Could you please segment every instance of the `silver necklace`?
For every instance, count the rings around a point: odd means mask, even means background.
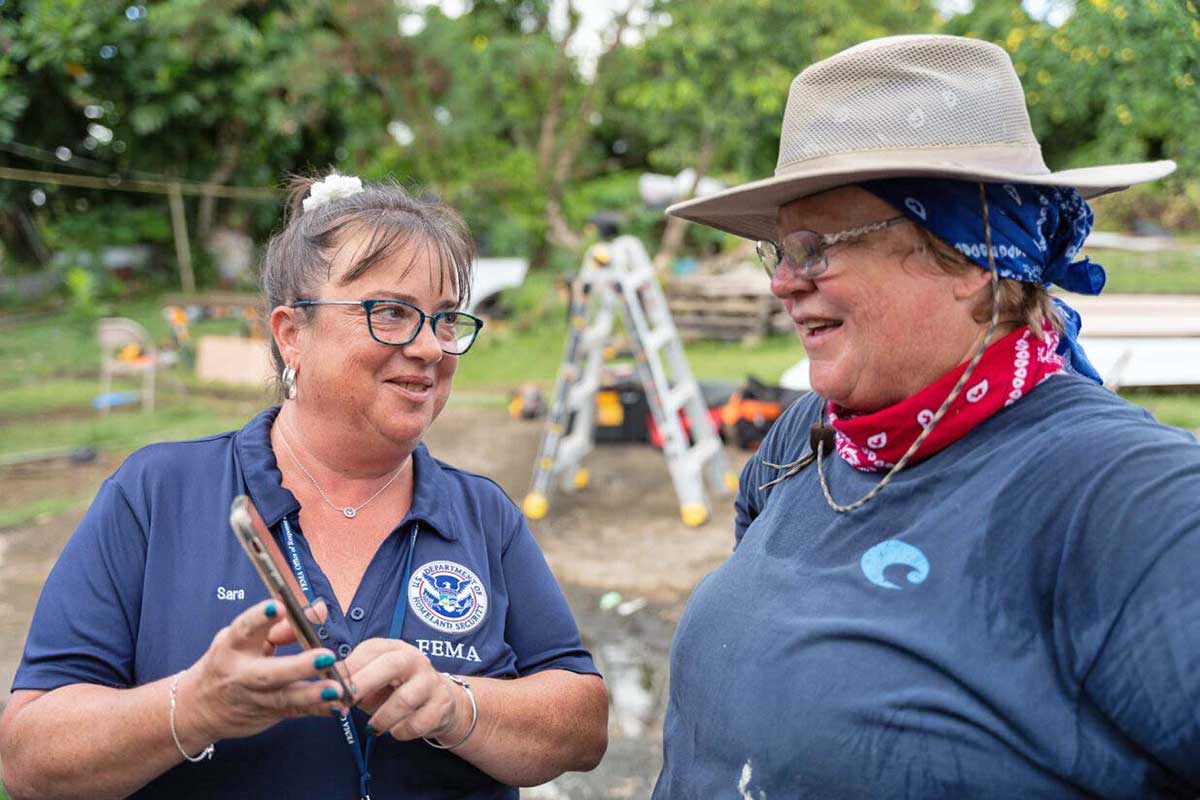
[[[348,519],[354,519],[359,511],[379,496],[385,490],[402,474],[412,461],[411,455],[381,488],[365,501],[357,506],[347,505],[343,507],[336,504],[330,499],[313,476],[304,466],[294,453],[284,433],[282,423],[279,427],[281,441],[292,459],[310,481],[327,504],[335,510],[340,512]]]

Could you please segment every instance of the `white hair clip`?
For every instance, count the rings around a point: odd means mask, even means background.
[[[303,211],[307,212],[317,208],[328,202],[352,196],[364,190],[362,182],[359,177],[339,175],[335,172],[327,176],[322,180],[313,184],[308,195],[302,202]]]

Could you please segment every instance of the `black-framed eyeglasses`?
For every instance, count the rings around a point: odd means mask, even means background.
[[[907,217],[901,215],[885,220],[831,234],[823,234],[807,230],[790,231],[779,243],[769,240],[757,241],[756,252],[769,277],[774,277],[781,265],[802,279],[811,279],[820,276],[829,268],[827,250],[834,245],[853,241],[872,233],[906,221]]]
[[[405,346],[416,339],[427,320],[444,353],[455,355],[463,355],[470,349],[483,325],[483,320],[461,311],[444,311],[429,315],[416,306],[401,300],[370,299],[358,301],[342,300],[299,300],[288,305],[293,308],[327,305],[360,306],[366,312],[368,330],[371,337],[379,343],[392,346]]]

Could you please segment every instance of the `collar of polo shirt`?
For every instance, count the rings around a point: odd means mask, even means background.
[[[249,494],[267,526],[273,529],[284,517],[298,510],[299,505],[292,493],[281,485],[282,478],[270,441],[270,431],[280,407],[274,407],[259,414],[237,437],[236,451]],[[419,521],[445,539],[454,542],[460,526],[448,496],[442,464],[432,457],[422,442],[413,453],[413,501],[405,522]]]

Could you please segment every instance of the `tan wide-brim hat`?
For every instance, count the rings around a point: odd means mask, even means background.
[[[955,36],[923,35],[889,37],[865,42],[808,67],[792,81],[784,116],[775,176],[670,206],[666,213],[751,239],[774,239],[778,209],[789,202],[836,187],[874,179],[904,176],[1072,187],[1088,198],[1164,177],[1176,168],[1170,160],[1089,167],[1053,172],[1046,167],[1030,124],[1022,87],[1006,51],[991,43]]]

